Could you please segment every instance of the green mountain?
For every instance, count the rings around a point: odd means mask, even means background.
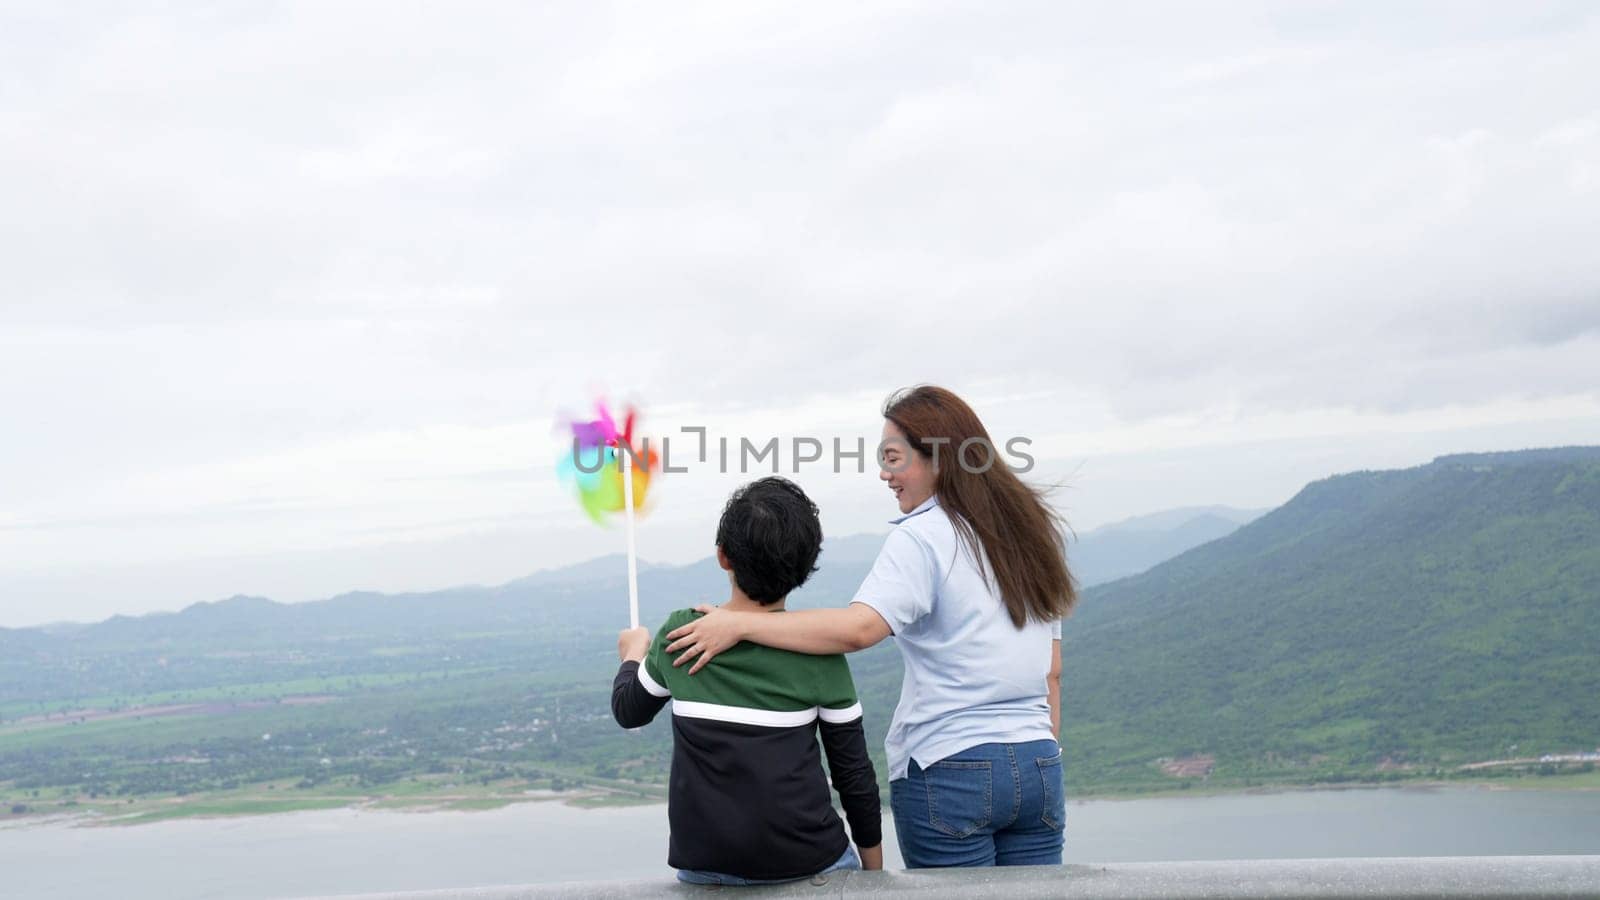
[[[1345,474],[1310,484],[1288,503],[1230,534],[1138,575],[1088,591],[1064,633],[1064,737],[1080,783],[1160,783],[1157,759],[1211,754],[1219,777],[1304,780],[1450,768],[1462,762],[1594,748],[1600,741],[1600,447],[1442,457],[1416,469]]]

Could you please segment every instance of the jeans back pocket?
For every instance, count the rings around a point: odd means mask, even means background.
[[[1065,817],[1064,800],[1062,755],[1059,749],[1054,755],[1035,759],[1042,784],[1042,797],[1041,820],[1049,827],[1056,830],[1063,830]]]
[[[921,773],[927,787],[930,823],[936,829],[949,836],[959,838],[966,837],[988,825],[992,819],[993,789],[992,764],[988,761],[969,761],[945,760],[931,765]]]

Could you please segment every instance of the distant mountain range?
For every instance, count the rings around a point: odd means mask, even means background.
[[[1176,509],[1133,518],[1086,532],[1069,547],[1069,560],[1080,585],[1088,587],[1141,573],[1155,565],[1205,543],[1224,537],[1263,514],[1266,510],[1245,510],[1222,506],[1207,506]]]
[[[1209,771],[1238,781],[1337,778],[1422,771],[1505,755],[1593,749],[1600,740],[1600,447],[1447,456],[1412,469],[1344,474],[1311,483],[1286,504],[1263,515],[1224,507],[1175,510],[1086,532],[1069,550],[1086,589],[1065,629],[1064,730],[1070,777],[1078,786],[1160,787],[1178,774]],[[0,630],[0,720],[103,701],[137,705],[166,692],[230,689],[230,696],[279,695],[302,680],[417,677],[464,667],[510,692],[526,678],[600,677],[625,605],[625,566],[618,555],[501,584],[400,595],[353,593],[293,606],[245,596],[192,606],[178,613],[115,618],[93,625]],[[726,596],[726,576],[708,559],[684,566],[646,566],[640,574],[643,620],[659,623],[670,610]],[[830,539],[815,577],[794,599],[794,606],[841,605],[854,593],[883,540],[880,534]],[[899,691],[899,664],[891,644],[851,658],[876,740]],[[591,752],[628,753],[596,724]],[[352,703],[329,726],[354,727]],[[405,727],[376,717],[363,727]]]
[[[574,609],[600,608],[606,621],[614,619],[614,609],[596,604],[572,606],[550,600],[625,590],[626,556],[614,554],[539,572],[496,586],[471,585],[417,593],[351,592],[316,601],[288,605],[246,594],[192,605],[179,612],[115,617],[96,624],[62,623],[17,630],[0,629],[0,648],[6,640],[48,643],[50,637],[146,641],[257,636],[262,641],[344,633],[428,631],[448,624],[459,627],[541,623],[551,612],[569,619]],[[1227,534],[1261,513],[1214,506],[1171,510],[1135,518],[1087,532],[1071,544],[1070,560],[1081,585],[1087,586],[1136,573],[1188,549]],[[711,558],[679,566],[640,561],[642,611],[647,621],[679,607],[725,599],[725,578]],[[884,540],[882,534],[860,534],[826,540],[819,564],[822,572],[797,597],[798,605],[843,603],[869,568]]]

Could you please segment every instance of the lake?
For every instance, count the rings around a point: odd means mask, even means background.
[[[229,819],[179,820],[132,827],[73,827],[59,823],[0,827],[0,893],[27,898],[257,898],[595,879],[670,878],[665,860],[667,829],[664,806],[582,809],[539,801],[486,812],[392,812],[336,810]],[[1260,858],[1600,853],[1600,791],[1522,791],[1454,788],[1310,791],[1252,795],[1074,802],[1068,806],[1067,862],[1104,862]],[[891,831],[886,834],[887,866],[900,867]]]

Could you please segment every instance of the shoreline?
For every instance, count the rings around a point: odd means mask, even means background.
[[[1366,790],[1404,790],[1427,791],[1455,790],[1516,791],[1566,791],[1583,792],[1600,791],[1600,777],[1590,783],[1547,783],[1550,779],[1542,778],[1450,780],[1449,779],[1420,779],[1370,782],[1316,783],[1289,783],[1265,785],[1179,788],[1123,793],[1091,792],[1079,795],[1068,793],[1068,803],[1097,802],[1113,802],[1191,797],[1255,796],[1286,793],[1331,792]]]

